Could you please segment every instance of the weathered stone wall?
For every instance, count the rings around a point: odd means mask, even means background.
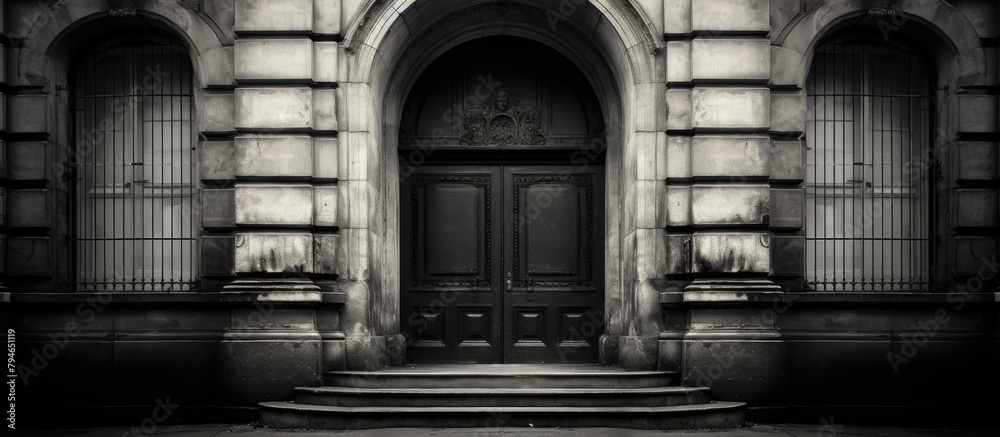
[[[962,399],[964,388],[998,383],[986,373],[1000,360],[995,274],[983,260],[995,258],[1000,214],[998,159],[998,5],[992,0],[904,0],[874,28],[924,48],[937,68],[934,155],[943,162],[936,196],[938,231],[936,273],[948,279],[956,293],[816,293],[803,289],[803,189],[807,100],[804,84],[816,43],[835,29],[868,13],[861,0],[755,0],[513,1],[532,11],[460,13],[470,3],[427,0],[394,6],[358,0],[140,1],[140,15],[177,35],[188,45],[195,66],[199,172],[202,185],[199,207],[202,289],[189,294],[111,297],[106,312],[77,336],[38,381],[51,388],[89,368],[123,388],[92,399],[91,405],[152,404],[161,386],[129,390],[150,368],[191,405],[250,406],[256,401],[286,398],[292,385],[318,385],[320,371],[342,368],[371,369],[404,361],[398,321],[397,124],[407,87],[425,64],[455,41],[499,33],[532,38],[563,49],[594,84],[607,118],[607,334],[602,341],[602,362],[632,369],[659,368],[684,371],[685,383],[711,386],[716,397],[780,411],[789,405],[820,409],[861,404],[890,406],[939,405]],[[73,149],[68,124],[67,66],[73,47],[110,19],[105,0],[13,1],[0,6],[0,280],[6,287],[3,320],[24,334],[23,350],[45,348],[47,335],[79,317],[74,303],[103,296],[58,288],[70,279],[69,185],[62,177]],[[65,390],[100,392],[102,380],[93,377]],[[961,378],[923,381],[957,368]],[[928,343],[915,347],[914,336],[923,333]],[[515,29],[506,20],[524,18]]]

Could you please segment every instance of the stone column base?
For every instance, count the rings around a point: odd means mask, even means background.
[[[313,306],[321,301],[320,289],[308,280],[260,279],[244,279],[225,286],[220,301],[232,304],[230,327],[224,334],[218,352],[219,392],[222,397],[219,401],[221,406],[254,406],[259,402],[291,399],[293,387],[302,386],[319,386],[322,382],[323,341],[316,328],[316,313]]]
[[[786,396],[787,365],[785,344],[775,326],[776,313],[771,309],[775,302],[783,297],[780,287],[765,279],[746,279],[698,280],[685,288],[683,302],[689,309],[689,327],[683,338],[683,385],[711,387],[713,398],[728,401],[743,401],[755,406],[782,405]]]

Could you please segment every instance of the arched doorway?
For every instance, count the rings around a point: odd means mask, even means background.
[[[496,35],[460,44],[435,60],[419,77],[406,99],[399,126],[400,234],[400,326],[406,341],[408,362],[464,363],[597,362],[599,337],[604,333],[604,119],[594,90],[573,63],[551,48],[529,39]]]

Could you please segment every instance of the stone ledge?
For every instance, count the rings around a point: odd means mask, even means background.
[[[4,292],[0,297],[0,301],[22,304],[73,304],[93,302],[99,297],[103,300],[109,300],[111,304],[138,304],[161,303],[191,303],[195,304],[218,303],[225,302],[221,298],[222,292],[145,292],[141,293],[129,292],[77,292],[55,293],[34,293]],[[322,292],[322,303],[327,304],[341,305],[345,303],[344,292]]]
[[[238,279],[223,287],[224,291],[219,294],[220,301],[227,302],[267,302],[271,303],[278,302],[322,302],[320,287],[308,279],[288,278],[247,278]]]

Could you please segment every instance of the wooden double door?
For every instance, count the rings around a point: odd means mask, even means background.
[[[422,166],[410,175],[401,176],[400,206],[401,214],[401,331],[407,339],[407,363],[552,363],[597,362],[597,342],[604,330],[604,234],[603,170],[601,166],[505,165]]]

